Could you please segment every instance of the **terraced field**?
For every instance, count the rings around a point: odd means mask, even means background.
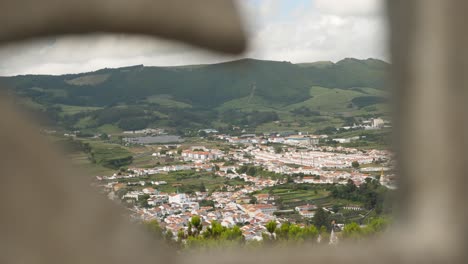
[[[201,184],[203,184],[208,192],[213,191],[222,187],[225,185],[235,186],[238,185],[247,185],[248,183],[238,180],[227,180],[224,178],[215,175],[211,173],[204,172],[186,171],[180,171],[178,172],[172,172],[165,174],[157,174],[149,176],[148,180],[157,181],[166,181],[168,185],[161,185],[157,187],[158,190],[169,193],[178,191],[183,192],[200,191]]]
[[[314,200],[318,198],[322,198],[328,196],[328,192],[326,191],[317,191],[317,192],[309,190],[293,190],[283,189],[279,189],[273,191],[274,194],[280,196],[283,200],[286,203],[290,203],[301,202],[310,200]]]
[[[325,190],[321,189],[310,190],[296,189],[292,189],[287,185],[283,187],[268,188],[261,191],[261,193],[271,193],[279,198],[282,202],[285,207],[292,208],[298,205],[301,205],[309,203],[315,203],[320,200],[329,197],[329,192]]]
[[[74,153],[67,156],[70,158],[72,164],[76,166],[78,170],[82,172],[83,175],[88,176],[109,176],[116,172],[116,170],[104,167],[98,164],[94,163],[92,163],[89,159],[87,154],[83,153]]]
[[[104,107],[99,107],[81,106],[77,106],[61,104],[57,104],[56,106],[60,107],[63,115],[71,115],[83,112],[92,111],[98,110],[103,108]]]
[[[269,193],[274,195],[278,197],[283,205],[288,208],[294,208],[295,206],[307,204],[314,204],[318,206],[325,207],[333,207],[334,205],[341,206],[351,205],[362,206],[361,204],[342,199],[338,199],[331,197],[330,192],[323,187],[318,185],[312,185],[308,184],[298,185],[288,184],[265,189],[260,192],[263,193]]]

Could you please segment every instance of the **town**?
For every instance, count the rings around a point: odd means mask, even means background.
[[[261,241],[267,231],[266,225],[272,221],[280,225],[287,222],[297,223],[302,226],[312,223],[312,219],[318,210],[324,210],[333,220],[333,231],[340,231],[345,224],[353,222],[366,223],[366,219],[383,214],[381,206],[375,201],[368,202],[357,199],[341,197],[337,186],[347,186],[352,185],[358,188],[362,185],[378,184],[382,188],[389,190],[396,190],[396,177],[394,173],[392,153],[387,150],[350,148],[338,145],[324,145],[319,142],[328,139],[328,135],[312,135],[301,133],[244,134],[237,136],[222,134],[213,129],[207,129],[202,132],[210,137],[209,144],[199,145],[181,143],[157,145],[158,152],[151,153],[151,158],[155,160],[166,159],[172,161],[161,166],[128,167],[113,174],[96,176],[95,184],[111,198],[129,208],[133,220],[146,222],[157,220],[160,226],[176,240],[181,233],[191,233],[190,220],[199,216],[202,228],[207,228],[215,221],[225,228],[239,227],[245,241]]]

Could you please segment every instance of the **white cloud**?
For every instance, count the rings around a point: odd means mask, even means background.
[[[238,3],[245,18],[251,41],[250,49],[242,56],[263,59],[299,62],[308,62],[320,60],[329,60],[336,61],[346,57],[366,58],[371,57],[386,59],[386,37],[385,20],[382,13],[383,0],[303,0],[299,1],[277,0],[239,0]],[[0,49],[0,75],[24,74],[28,73],[57,74],[91,71],[107,67],[119,67],[138,64],[153,65],[178,65],[208,63],[230,60],[235,58],[212,53],[186,45],[147,37],[121,35],[97,35],[60,37],[6,46]]]
[[[375,57],[387,60],[386,51],[386,36],[385,19],[383,15],[383,1],[377,0],[315,0],[317,1],[302,2],[291,10],[289,15],[284,16],[280,19],[275,19],[278,15],[258,11],[256,15],[263,23],[263,27],[259,27],[252,35],[253,47],[251,53],[262,59],[286,60],[297,62],[307,62],[319,60],[329,60],[336,61],[346,57],[355,57],[362,58]],[[269,1],[262,1],[260,5],[269,5]],[[262,7],[257,10],[264,10]],[[247,7],[252,9],[252,5]]]
[[[370,0],[314,0],[314,6],[318,12],[323,14],[345,16],[381,16],[384,7],[382,1]]]

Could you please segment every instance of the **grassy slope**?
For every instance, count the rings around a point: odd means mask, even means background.
[[[237,109],[272,110],[276,111],[279,115],[281,120],[288,122],[286,126],[273,123],[263,124],[257,128],[257,132],[266,131],[297,130],[303,130],[306,128],[313,130],[327,127],[328,126],[342,126],[343,120],[338,116],[360,116],[368,114],[385,115],[388,113],[388,107],[381,103],[373,105],[370,107],[358,108],[355,106],[350,106],[351,101],[355,98],[366,96],[386,96],[384,91],[372,88],[355,88],[347,90],[335,88],[329,88],[314,86],[310,88],[311,98],[302,102],[285,106],[274,105],[276,106],[267,107],[264,102],[257,100],[252,100],[250,105],[243,101],[244,104],[239,104],[235,105]],[[305,107],[311,110],[320,112],[320,119],[317,117],[306,117],[295,115],[289,111],[302,107]],[[307,123],[306,127],[296,124],[301,121]],[[232,105],[223,105],[224,109],[232,107]]]
[[[40,110],[45,110],[46,107],[43,105],[35,101],[31,98],[27,97],[16,97],[15,100],[15,102],[18,106],[35,111]]]
[[[181,172],[173,172],[166,174],[157,174],[150,176],[150,180],[161,181],[165,181],[169,184],[157,186],[159,190],[165,192],[174,192],[178,189],[189,188],[193,188],[195,189],[203,183],[209,192],[210,191],[222,187],[225,183],[233,186],[238,185],[245,185],[246,183],[242,181],[236,180],[230,180],[226,183],[226,179],[218,176],[213,175],[209,173],[201,172],[191,174],[193,175],[183,176],[179,176],[187,173],[183,171]],[[175,184],[181,184],[181,187],[173,186]]]
[[[109,176],[116,172],[115,170],[104,167],[98,164],[92,163],[89,159],[87,154],[83,153],[77,153],[69,155],[69,157],[73,164],[75,165],[87,175],[92,176]]]
[[[288,106],[288,109],[292,110],[292,109],[304,106],[312,110],[327,112],[344,112],[349,111],[347,104],[355,97],[362,96],[362,93],[357,91],[332,88],[327,88],[315,86],[310,89],[310,94],[312,98],[302,102]]]
[[[100,109],[102,109],[102,107],[98,107],[80,106],[76,106],[60,104],[58,104],[56,105],[62,108],[62,113],[65,115],[71,115],[79,113],[88,111],[92,111]]]
[[[183,67],[147,67],[139,66],[116,69],[106,69],[91,73],[57,76],[20,76],[3,79],[16,89],[17,93],[35,99],[24,102],[27,107],[44,110],[48,105],[59,106],[63,109],[58,116],[71,115],[100,109],[107,105],[133,105],[145,107],[151,104],[159,105],[162,109],[152,109],[144,115],[153,114],[161,119],[150,124],[156,128],[170,125],[170,116],[176,109],[200,114],[215,108],[220,113],[234,108],[245,112],[258,111],[274,111],[280,116],[281,124],[273,122],[260,125],[256,130],[312,130],[329,126],[339,126],[343,124],[343,117],[371,114],[381,115],[387,112],[385,105],[381,103],[360,108],[349,104],[353,99],[368,96],[386,96],[382,90],[387,64],[377,60],[366,60],[346,59],[336,63],[320,62],[301,64],[246,59],[237,61],[208,65],[202,65]],[[77,129],[85,130],[91,128],[98,132],[113,133],[121,133],[115,123],[97,127],[95,121],[89,117],[83,117],[74,124]],[[321,118],[294,115],[291,111],[301,106],[314,111],[320,111]],[[203,120],[209,120],[213,127],[227,125],[212,117],[204,117]],[[190,118],[183,122],[197,126],[206,126]],[[87,82],[99,75],[107,76],[97,82]],[[75,85],[68,80],[85,80]]]
[[[220,106],[215,109],[223,111],[231,109],[241,110],[246,112],[255,111],[277,111],[281,109],[281,105],[270,102],[260,97],[256,96],[251,97],[249,96],[237,99],[231,100],[224,103]]]
[[[158,104],[162,106],[168,107],[183,108],[189,108],[193,107],[191,105],[187,103],[181,102],[174,100],[167,96],[158,95],[154,95],[146,98],[146,101],[149,103],[154,103]]]

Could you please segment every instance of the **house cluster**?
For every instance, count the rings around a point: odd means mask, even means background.
[[[182,158],[186,161],[196,161],[215,160],[224,157],[224,155],[222,151],[215,149],[207,149],[203,147],[201,148],[192,147],[191,149],[183,150],[181,154]]]
[[[341,127],[346,130],[353,129],[358,129],[373,130],[385,128],[389,128],[392,126],[391,125],[390,121],[385,120],[381,118],[371,118],[373,119],[364,120],[360,123],[358,124],[354,124],[350,126]]]
[[[96,176],[96,180],[101,181],[118,180],[127,179],[138,178],[142,176],[178,171],[194,170],[199,171],[213,171],[213,164],[209,163],[193,163],[189,164],[175,165],[156,167],[152,168],[129,168],[126,174],[118,174],[116,173],[111,176]],[[151,181],[152,185],[160,185],[167,184],[166,182],[162,181],[157,182]],[[142,181],[141,182],[142,185],[145,185],[146,182]],[[131,184],[134,184],[133,180]]]
[[[195,192],[194,194],[176,193],[171,194],[160,192],[154,187],[148,187],[146,181],[136,181],[126,182],[109,181],[106,186],[107,190],[113,194],[133,183],[141,184],[141,187],[136,190],[129,191],[123,195],[120,199],[135,204],[132,208],[132,216],[137,219],[142,220],[158,219],[162,226],[176,234],[181,230],[187,231],[187,224],[192,216],[197,215],[201,217],[203,226],[208,227],[214,219],[226,227],[232,227],[236,225],[240,225],[244,237],[248,240],[262,240],[262,233],[266,232],[265,227],[266,223],[272,220],[277,220],[273,213],[278,210],[274,203],[274,197],[267,194],[258,194],[255,196],[257,200],[257,204],[250,204],[252,197],[249,195],[254,192],[259,191],[266,187],[280,184],[275,180],[254,177],[243,174],[235,174],[236,166],[224,166],[225,171],[233,171],[233,173],[227,173],[220,170],[215,173],[219,176],[228,178],[233,176],[241,178],[248,182],[252,182],[255,184],[238,186],[229,188],[225,191],[219,191],[209,194],[205,192]],[[139,201],[145,197],[147,200],[147,208],[139,206]],[[146,172],[141,169],[132,169],[131,172],[141,174]],[[205,203],[210,200],[214,206],[200,206],[201,202]],[[117,199],[116,194],[112,198]],[[107,180],[113,177],[106,177]]]
[[[128,171],[132,177],[138,177],[146,175],[152,175],[162,173],[191,170],[202,171],[212,171],[214,165],[211,163],[198,162],[194,162],[194,163],[174,165],[163,166],[151,168],[129,168]]]
[[[259,197],[261,203],[255,204],[248,204],[247,194],[262,189],[258,186],[248,186],[240,190],[229,192],[213,192],[209,197],[207,193],[197,192],[192,195],[177,193],[173,194],[155,193],[151,194],[147,204],[151,206],[150,208],[135,207],[132,209],[134,217],[140,220],[148,220],[157,219],[161,224],[161,226],[169,230],[175,235],[181,230],[187,231],[189,221],[195,214],[201,218],[203,227],[207,227],[211,225],[211,221],[216,220],[223,226],[228,227],[232,227],[236,225],[242,225],[241,229],[244,236],[247,240],[262,240],[262,234],[266,231],[265,226],[267,222],[278,219],[273,214],[278,208],[267,201],[274,201],[270,196]],[[199,202],[203,200],[210,200],[214,202],[214,208],[210,206],[200,207]],[[136,196],[143,194],[141,192],[137,193],[131,192],[129,198],[134,200]]]
[[[376,160],[380,163],[378,168],[381,172],[380,182],[388,187],[393,185],[395,177],[391,175],[384,175],[383,171],[389,168],[388,164],[391,159],[391,153],[383,150],[372,150],[362,151],[352,148],[326,146],[322,147],[315,146],[315,140],[319,140],[320,136],[292,134],[272,134],[260,136],[248,134],[238,137],[227,137],[223,135],[216,135],[233,144],[244,142],[251,143],[242,148],[233,148],[224,152],[217,149],[210,149],[203,146],[193,146],[179,153],[185,163],[147,168],[130,168],[122,175],[118,174],[96,178],[115,200],[118,193],[120,200],[127,201],[132,206],[133,217],[140,220],[158,219],[161,225],[175,235],[181,230],[187,231],[189,220],[195,215],[200,216],[203,226],[208,227],[214,219],[226,227],[240,226],[246,240],[261,240],[265,229],[265,224],[272,220],[281,222],[274,213],[278,211],[274,196],[266,193],[258,192],[265,188],[286,183],[287,179],[274,179],[267,177],[255,177],[247,172],[240,173],[239,168],[244,165],[253,165],[278,174],[291,175],[294,183],[332,184],[331,183],[345,184],[351,179],[357,186],[371,176],[370,172],[376,172],[375,166]],[[166,185],[166,181],[144,180],[148,178],[134,179],[144,176],[185,170],[208,171],[227,180],[236,179],[251,183],[238,186],[225,185],[222,190],[209,193],[205,192],[183,193],[164,193],[157,190],[159,185]],[[294,210],[303,217],[310,218],[314,216],[317,206],[312,204],[297,205]],[[123,195],[118,190],[132,185],[136,186]],[[279,151],[269,143],[283,143]],[[358,170],[352,163],[357,161],[363,168]],[[141,206],[141,199],[146,199],[147,206]],[[359,210],[350,205],[348,210]],[[256,193],[253,200],[252,193]]]
[[[297,183],[301,183],[324,184],[347,184],[348,180],[352,180],[356,186],[360,186],[364,182],[366,178],[371,176],[366,174],[356,173],[351,173],[336,171],[338,172],[330,172],[326,174],[319,176],[305,176],[299,179],[293,180]]]
[[[332,141],[343,144],[346,143],[350,143],[354,141],[358,140],[362,137],[358,136],[353,136],[355,137],[343,138],[336,138],[332,139]]]
[[[140,130],[125,131],[122,133],[127,134],[135,134],[152,135],[161,135],[165,134],[165,133],[164,129],[159,129],[148,128]]]
[[[351,168],[354,161],[357,161],[360,165],[369,164],[377,160],[389,160],[390,153],[386,151],[371,150],[365,153],[354,149],[336,148],[329,147],[325,149],[321,148],[317,148],[302,150],[297,150],[293,149],[280,153],[275,152],[274,148],[266,146],[260,146],[250,150],[246,149],[249,155],[253,157],[253,162],[260,164],[272,171],[279,173],[290,174],[294,173],[315,174],[319,175],[323,169],[342,169]],[[291,166],[284,166],[287,164],[292,164],[302,167],[298,170],[294,170]],[[302,170],[306,170],[307,167],[309,171],[299,171]]]
[[[231,144],[260,144],[265,145],[271,143],[275,143],[296,146],[313,146],[318,144],[321,138],[327,138],[327,135],[312,135],[304,134],[300,132],[296,133],[290,132],[285,132],[281,133],[267,133],[262,135],[250,134],[245,134],[240,136],[218,135],[217,136],[218,139],[226,141]]]
[[[312,204],[305,204],[307,205],[297,206],[295,207],[295,211],[297,211],[300,215],[304,217],[311,218],[315,215],[315,210],[317,210],[317,206]]]
[[[279,180],[275,180],[268,178],[250,176],[244,173],[243,174],[239,174],[235,171],[227,173],[221,172],[223,171],[219,171],[215,173],[219,176],[224,177],[229,179],[233,179],[238,178],[245,181],[246,182],[250,182],[254,184],[256,186],[263,188],[274,186],[278,184],[280,184],[285,183]]]

